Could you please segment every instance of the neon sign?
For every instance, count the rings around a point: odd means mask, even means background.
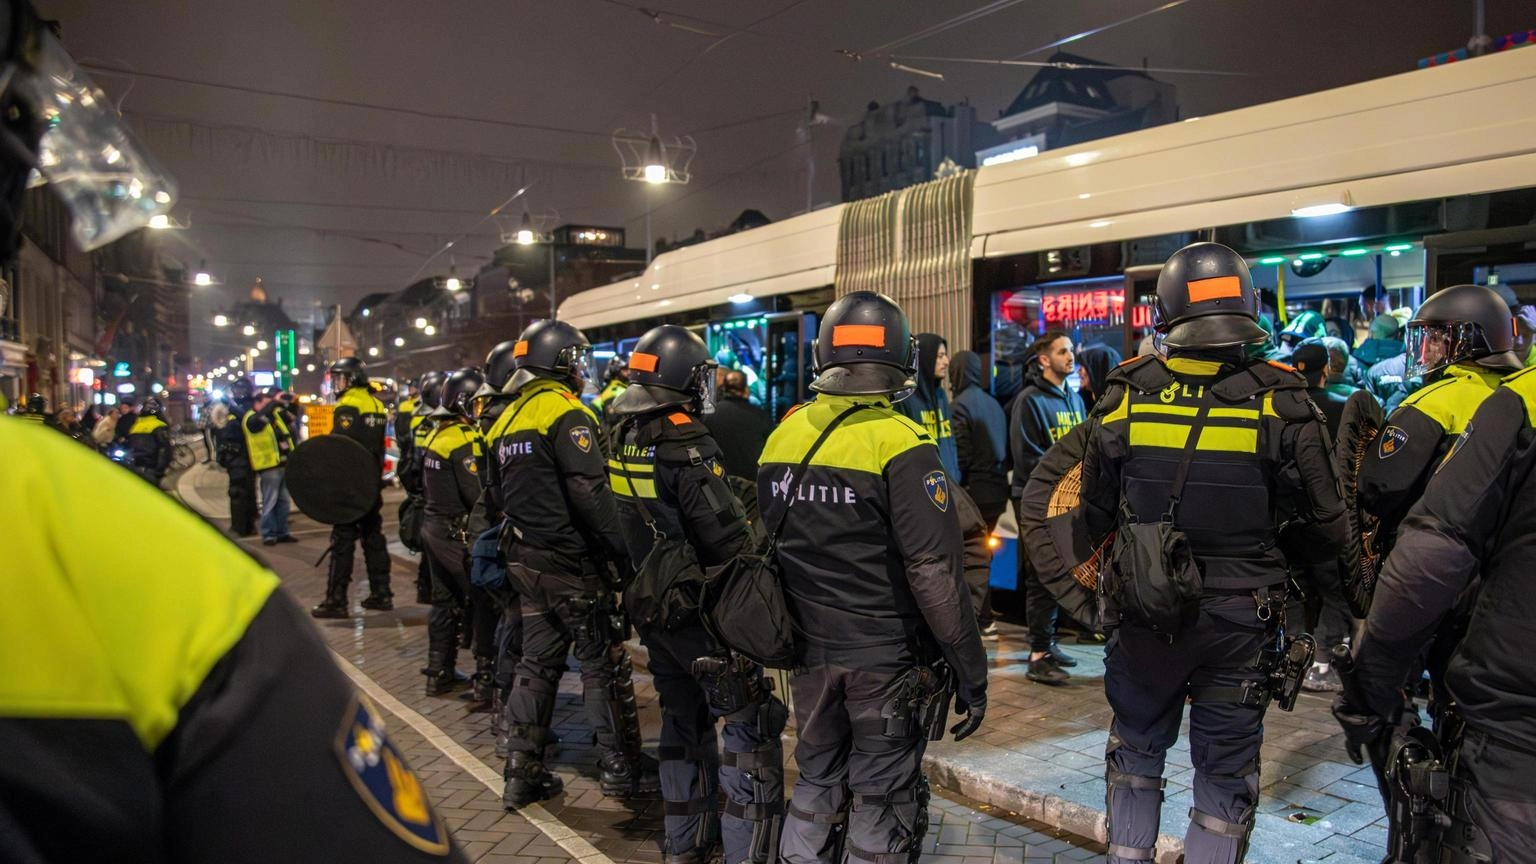
[[[1122,291],[1097,290],[1055,293],[1043,296],[1041,300],[1041,314],[1047,325],[1096,320],[1108,321],[1112,318],[1123,321],[1125,300]],[[1152,324],[1152,311],[1150,306],[1137,304],[1132,310],[1133,326],[1139,328],[1150,328]]]

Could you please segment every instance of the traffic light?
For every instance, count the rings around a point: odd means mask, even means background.
[[[274,342],[275,346],[275,370],[279,386],[283,389],[291,389],[293,376],[296,370],[296,335],[294,329],[276,331]]]

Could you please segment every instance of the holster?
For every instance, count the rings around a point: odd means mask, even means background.
[[[773,682],[761,676],[755,664],[747,658],[737,654],[701,656],[693,661],[692,674],[704,690],[710,707],[723,715],[729,715],[767,699],[773,691]]]
[[[921,736],[934,741],[941,740],[950,704],[954,694],[954,677],[947,663],[939,661],[929,665],[917,665],[908,670],[898,681],[893,696],[881,707],[881,717],[884,725],[883,734],[890,738],[912,738]]]

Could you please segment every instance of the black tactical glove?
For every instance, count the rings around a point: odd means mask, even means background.
[[[955,742],[963,740],[975,732],[981,725],[985,716],[986,704],[985,695],[971,699],[968,704],[957,700],[956,706],[957,712],[965,714],[965,718],[949,729]]]
[[[1336,697],[1332,705],[1332,713],[1343,729],[1346,739],[1346,751],[1353,764],[1364,764],[1366,750],[1370,749],[1388,733],[1388,724],[1384,719],[1377,715],[1354,705],[1341,695]]]

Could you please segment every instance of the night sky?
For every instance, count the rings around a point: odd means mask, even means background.
[[[836,151],[844,128],[870,100],[892,101],[912,85],[945,104],[967,98],[989,120],[1021,90],[1033,71],[907,57],[1046,59],[1051,42],[1144,13],[1151,14],[1071,43],[1063,49],[1109,63],[1246,73],[1243,77],[1156,73],[1177,86],[1182,116],[1199,116],[1410,70],[1421,56],[1462,46],[1473,33],[1473,0],[1174,0],[498,0],[265,0],[261,2],[38,0],[38,10],[62,24],[65,45],[96,77],[181,189],[174,217],[190,229],[162,233],[167,255],[194,268],[202,262],[224,285],[199,290],[193,308],[195,337],[215,310],[244,295],[256,276],[294,311],[401,288],[418,275],[446,274],[450,256],[428,257],[461,234],[450,257],[461,273],[473,273],[527,209],[536,220],[624,226],[632,246],[642,246],[648,206],[656,238],[719,229],[748,206],[779,220],[806,208],[812,160],[815,204],[837,201]],[[658,187],[623,181],[609,135],[619,127],[648,132],[653,113],[664,137],[692,133],[698,144],[691,185]],[[1526,0],[1488,0],[1486,33],[1496,36],[1536,24],[1536,9]],[[796,136],[812,97],[832,122],[811,127],[809,145]],[[944,74],[944,81],[895,70],[879,54]],[[500,222],[483,217],[526,185]]]

